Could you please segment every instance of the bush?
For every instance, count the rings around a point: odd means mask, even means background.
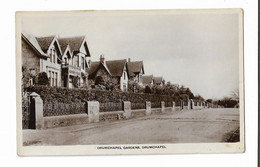
[[[49,85],[49,79],[46,72],[40,72],[38,75],[38,85],[46,85],[44,86]]]
[[[152,93],[152,91],[150,87],[149,86],[145,86],[145,93]]]
[[[72,82],[75,88],[78,88],[80,85],[80,79],[77,75],[75,78],[74,76]]]

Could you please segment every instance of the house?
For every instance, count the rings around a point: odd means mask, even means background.
[[[49,56],[47,59],[48,60],[42,60],[41,65],[42,63],[42,71],[46,72],[48,76],[50,82],[50,86],[61,86],[61,57],[62,53],[58,40],[56,36],[47,36],[45,37],[36,37],[36,39],[38,42],[43,52]]]
[[[100,56],[100,61],[96,62],[91,62],[90,64],[90,68],[87,69],[88,75],[89,84],[94,85],[103,85],[109,83],[114,83],[114,85],[118,85],[118,88],[123,91],[127,91],[128,89],[128,78],[126,66],[126,59],[120,60],[113,60],[105,61],[105,59],[103,55]]]
[[[154,84],[153,75],[143,75],[143,85],[146,86],[152,86]]]
[[[81,87],[87,84],[87,76],[86,69],[89,68],[89,64],[90,54],[86,40],[86,36],[71,37],[65,38],[59,38],[55,36],[36,37],[29,34],[23,33],[21,34],[22,52],[22,61],[23,69],[28,69],[30,78],[27,85],[34,85],[36,81],[37,75],[41,72],[46,72],[48,78],[50,82],[50,86],[59,86],[72,88],[75,87]]]
[[[164,85],[164,81],[162,77],[153,77],[153,81],[154,85],[163,86]]]
[[[134,81],[135,82],[139,84],[137,85],[143,86],[143,77],[142,77],[144,73],[144,70],[143,61],[133,61],[133,62],[129,59],[126,65],[127,69],[127,71],[129,78],[130,81]]]
[[[40,37],[36,37],[32,35],[24,33],[21,34],[22,52],[22,66],[30,71],[30,78],[29,85],[34,85],[36,76],[41,72],[46,72],[48,76],[50,79],[50,85],[53,86],[60,86],[61,82],[60,83],[61,69],[61,50],[56,36]]]
[[[87,75],[86,71],[88,67],[89,69],[89,65],[88,63],[91,56],[88,47],[86,39],[86,36],[80,36],[76,37],[58,38],[61,48],[62,52],[63,50],[62,61],[62,86],[72,88],[77,87],[81,87],[85,85],[87,85]]]

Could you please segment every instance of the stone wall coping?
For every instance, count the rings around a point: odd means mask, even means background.
[[[99,112],[99,115],[104,115],[111,114],[115,114],[124,113],[123,109],[122,111],[113,111],[103,112]]]
[[[73,114],[71,115],[64,115],[56,116],[52,116],[42,117],[45,119],[58,119],[61,118],[59,119],[66,118],[73,118],[84,117],[88,117],[88,115],[86,114]]]

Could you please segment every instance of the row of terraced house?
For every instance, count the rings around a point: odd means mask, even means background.
[[[58,36],[36,37],[30,34],[23,33],[21,34],[22,52],[22,64],[29,72],[31,76],[26,86],[33,85],[35,84],[35,76],[41,72],[46,72],[49,79],[49,86],[74,88],[75,87],[83,87],[87,85],[92,86],[98,85],[100,80],[113,79],[114,82],[117,82],[122,91],[128,91],[128,81],[135,81],[139,86],[164,85],[163,77],[155,77],[152,75],[145,75],[144,66],[143,61],[131,61],[130,59],[116,60],[105,60],[104,54],[100,56],[100,60],[95,62],[91,60],[91,55],[89,50],[86,36],[59,38]]]

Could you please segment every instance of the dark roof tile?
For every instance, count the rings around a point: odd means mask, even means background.
[[[46,37],[36,37],[36,39],[38,42],[42,50],[46,53],[50,45],[55,37],[56,36],[48,36]]]
[[[123,72],[124,66],[125,68],[126,59],[122,60],[114,60],[106,61],[106,65],[112,76],[116,76],[121,77]]]
[[[143,62],[141,61],[136,61],[132,62],[127,62],[127,65],[128,75],[131,77],[135,75],[135,73],[140,73],[142,68],[143,68]]]
[[[70,48],[72,52],[75,51],[79,51],[80,48],[85,37],[86,36],[76,36],[78,37],[73,37],[59,38],[58,40],[61,45],[65,45],[69,44]]]
[[[147,85],[151,84],[153,79],[153,75],[143,75],[143,84],[147,84]]]
[[[24,33],[21,34],[24,39],[26,39],[26,42],[30,44],[40,55],[46,57],[44,58],[50,57],[45,53],[44,53],[39,44],[37,40],[36,41],[36,37],[30,34]]]
[[[154,83],[157,84],[162,84],[160,83],[164,80],[163,79],[162,77],[153,77]]]
[[[100,62],[91,62],[90,65],[90,67],[86,69],[87,72],[89,76],[89,77],[87,78],[92,79],[94,78],[94,74],[98,68],[100,64]]]

